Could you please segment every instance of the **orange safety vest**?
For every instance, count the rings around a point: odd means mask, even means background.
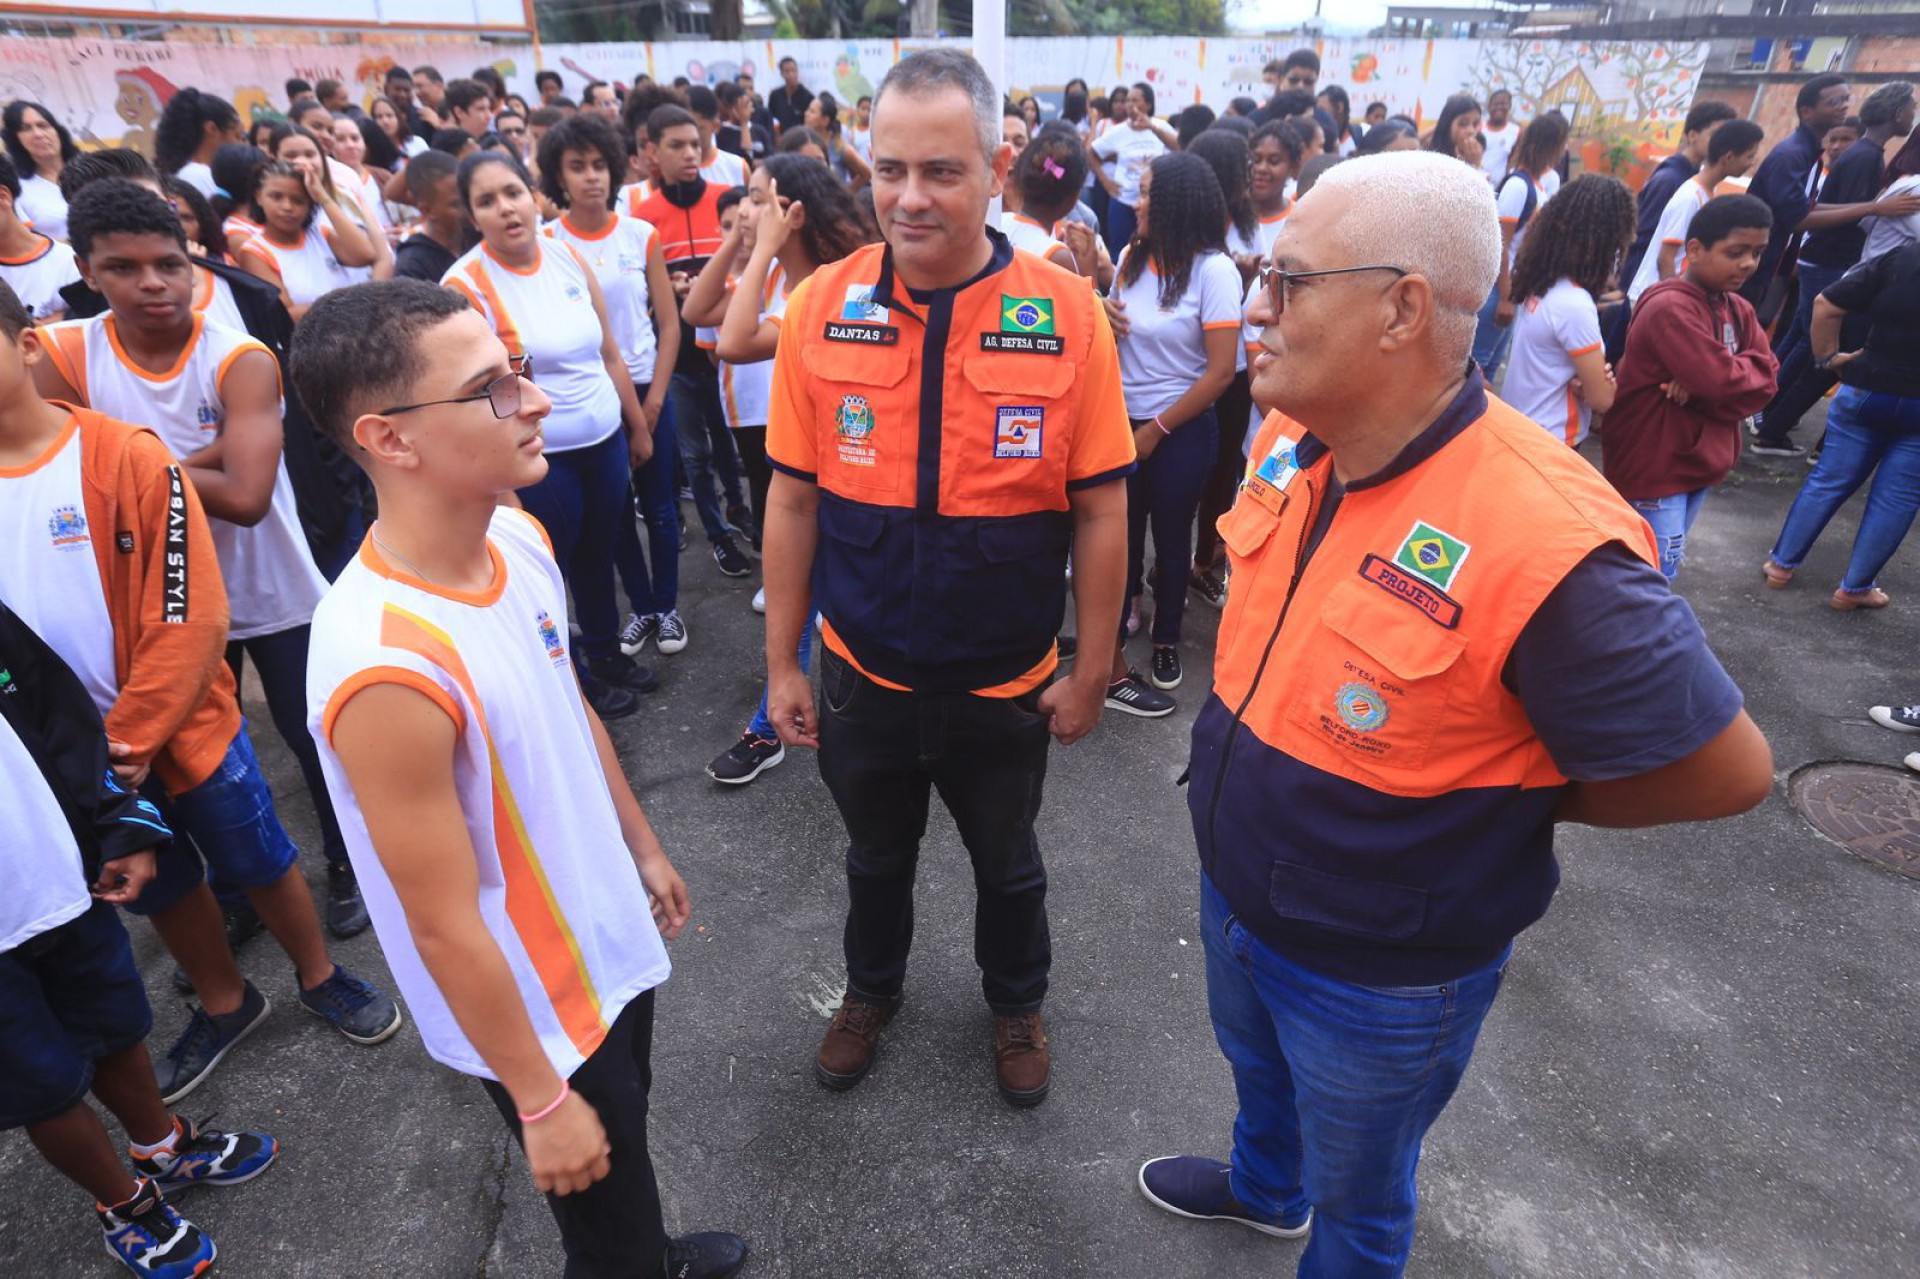
[[[1416,461],[1350,487],[1308,551],[1332,478],[1332,456],[1296,423],[1271,413],[1255,436],[1248,476],[1234,508],[1218,523],[1230,557],[1232,590],[1219,634],[1213,693],[1196,722],[1189,800],[1204,869],[1248,927],[1274,947],[1336,977],[1385,985],[1428,985],[1483,967],[1545,910],[1559,876],[1551,851],[1551,812],[1565,782],[1502,676],[1514,643],[1552,590],[1595,549],[1616,541],[1654,565],[1658,556],[1649,527],[1585,460],[1486,391],[1476,372],[1446,414],[1412,447]]]
[[[1097,300],[1079,277],[1012,247],[990,227],[993,257],[973,281],[917,299],[894,279],[890,252],[876,244],[817,270],[788,297],[769,404],[767,449],[770,465],[819,487],[819,532],[813,587],[826,643],[870,678],[900,688],[1016,697],[1041,683],[1055,668],[1054,639],[1064,617],[1071,490],[1121,480],[1136,464],[1111,331]]]

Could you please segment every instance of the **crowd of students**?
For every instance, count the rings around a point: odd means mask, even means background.
[[[609,1035],[644,1073],[651,1014],[535,1024],[539,1065],[468,1024],[422,975],[458,953],[491,970],[479,913],[424,922],[420,885],[383,870],[364,898],[354,862],[395,828],[396,786],[343,761],[342,733],[377,755],[380,698],[351,698],[367,652],[417,654],[391,681],[423,692],[498,781],[481,890],[557,950],[512,955],[510,983],[551,994],[564,977],[614,1008],[664,978],[665,952],[620,917],[647,902],[670,937],[686,900],[596,724],[635,713],[660,676],[634,659],[691,647],[678,589],[689,501],[720,575],[749,578],[770,522],[768,426],[788,301],[811,276],[877,243],[871,107],[808,91],[788,58],[763,102],[748,74],[717,85],[582,84],[542,70],[529,103],[486,68],[448,82],[433,67],[395,68],[367,102],[336,81],[289,81],[285,118],[244,122],[230,102],[187,88],[166,104],[152,150],[80,151],[51,110],[16,100],[0,131],[0,692],[28,691],[0,750],[63,760],[18,804],[51,833],[17,845],[28,891],[0,910],[0,965],[6,972],[0,1115],[96,1197],[109,1249],[138,1274],[197,1274],[214,1249],[165,1203],[166,1189],[250,1179],[275,1158],[271,1137],[206,1131],[166,1117],[271,1010],[232,950],[264,927],[295,965],[298,1001],[356,1043],[380,1044],[402,1024],[395,999],[334,963],[241,718],[236,679],[249,659],[316,808],[328,874],[326,927],[345,938],[383,920],[383,946],[435,1057],[482,1078],[524,1141],[570,1246],[613,1229],[580,1192],[603,1179],[532,1157],[550,1116],[583,1127],[556,1062],[585,1069]],[[1838,381],[1822,448],[1763,569],[1767,586],[1786,588],[1840,503],[1873,477],[1836,610],[1886,606],[1877,578],[1920,510],[1920,172],[1912,85],[1885,84],[1853,114],[1845,81],[1816,76],[1798,94],[1799,125],[1745,181],[1767,139],[1723,102],[1695,102],[1678,148],[1635,194],[1613,176],[1566,176],[1569,124],[1557,111],[1516,121],[1509,92],[1449,98],[1432,128],[1319,82],[1319,58],[1302,49],[1266,69],[1272,96],[1161,115],[1152,85],[1066,86],[1059,109],[1008,101],[1000,134],[1010,152],[995,242],[1046,260],[1098,301],[1113,336],[1137,466],[1126,479],[1126,595],[1104,706],[1143,718],[1174,712],[1188,599],[1221,609],[1231,589],[1216,523],[1233,504],[1264,409],[1251,394],[1255,298],[1315,281],[1272,255],[1295,203],[1345,158],[1424,148],[1483,172],[1500,219],[1501,264],[1474,326],[1473,360],[1506,400],[1573,450],[1598,434],[1603,475],[1648,522],[1671,581],[1707,494],[1737,462],[1748,422],[1759,454],[1788,455],[1787,431]],[[594,732],[512,742],[486,720],[529,722],[544,690],[480,668],[445,682],[448,654],[507,656],[509,640],[460,606],[496,604],[504,590],[537,622],[542,645],[594,714]],[[141,1047],[151,1022],[113,905],[150,917],[199,1003],[155,1070]],[[458,448],[401,431],[363,439],[336,384],[363,377],[419,395],[376,411],[388,423],[485,400],[498,437]],[[622,1186],[652,1204],[643,1244],[696,1274],[730,1274],[744,1246],[728,1235],[665,1239],[649,1168]],[[747,784],[785,757],[767,697],[707,770],[716,783]],[[1058,350],[1053,302],[1008,296],[993,350]],[[428,357],[370,349],[351,321],[452,325],[462,340]],[[616,1121],[613,1083],[573,1078],[609,1127],[609,1149],[644,1159],[644,1104]],[[635,875],[525,857],[612,832],[633,852]],[[888,308],[850,287],[832,319],[882,342]],[[569,814],[551,800],[590,767],[606,771],[609,805]],[[90,1088],[133,1138],[131,1177],[82,1099]],[[1042,427],[1001,413],[994,456],[1020,457]],[[445,286],[367,302],[354,285],[394,278]],[[485,533],[449,563],[435,521]],[[475,496],[510,477],[527,520]],[[367,650],[313,644],[317,613]],[[874,430],[871,407],[847,402],[843,437]],[[459,501],[420,483],[427,472],[470,484]],[[507,364],[465,359],[491,333]],[[808,671],[816,632],[807,625],[794,652]],[[62,976],[82,963],[100,976],[84,989]]]

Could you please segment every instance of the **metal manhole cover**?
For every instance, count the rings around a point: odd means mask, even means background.
[[[1888,768],[1852,763],[1810,765],[1794,775],[1788,788],[1793,804],[1815,829],[1859,857],[1901,875],[1920,879],[1920,776]]]

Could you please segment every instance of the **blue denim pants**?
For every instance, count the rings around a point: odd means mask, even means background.
[[[1660,556],[1660,569],[1669,581],[1674,580],[1684,559],[1687,537],[1704,503],[1708,490],[1702,488],[1690,492],[1668,495],[1660,498],[1631,502],[1632,507],[1647,521],[1655,537]]]
[[[1104,237],[1110,256],[1117,261],[1121,252],[1132,240],[1137,229],[1137,212],[1135,206],[1123,203],[1115,196],[1109,200],[1104,227]]]
[[[1206,954],[1209,1008],[1218,1042],[1233,1071],[1239,1107],[1235,1122],[1230,1184],[1235,1197],[1250,1209],[1296,1225],[1313,1209],[1313,1229],[1299,1265],[1299,1279],[1388,1279],[1402,1274],[1412,1245],[1416,1204],[1415,1175],[1424,1135],[1455,1092],[1500,985],[1508,953],[1487,967],[1448,983],[1428,987],[1376,988],[1331,979],[1286,958],[1251,935],[1203,873],[1200,924]]]
[[[1871,475],[1872,481],[1841,587],[1855,593],[1873,588],[1878,573],[1897,551],[1920,509],[1920,398],[1906,398],[1844,386],[1836,394],[1828,416],[1826,442],[1820,457],[1795,499],[1771,554],[1775,564],[1798,569],[1832,516]]]
[[[166,911],[211,874],[217,883],[242,891],[270,886],[282,878],[297,860],[297,848],[281,824],[244,721],[217,769],[202,783],[177,795],[168,795],[156,777],[150,777],[141,791],[158,809],[176,838],[156,849],[156,876],[126,910],[147,917]]]
[[[1496,322],[1496,314],[1500,298],[1497,279],[1478,315],[1471,359],[1481,368],[1484,377],[1490,388],[1509,351],[1513,333],[1513,325],[1500,326]]]
[[[728,535],[727,510],[744,504],[738,457],[724,418],[715,371],[708,369],[698,376],[680,372],[672,373],[669,396],[675,407],[675,421],[678,429],[681,467],[693,494],[699,519],[710,543]]]
[[[653,434],[653,452],[647,463],[632,472],[632,499],[646,530],[646,547],[643,553],[638,525],[629,513],[621,514],[615,553],[616,566],[635,615],[661,614],[677,608],[680,528],[675,475],[680,455],[672,399],[667,400]],[[635,384],[636,395],[643,401],[652,388],[650,384]]]
[[[1180,642],[1193,547],[1193,524],[1217,456],[1218,419],[1211,407],[1168,434],[1127,480],[1129,549],[1127,598],[1130,602],[1144,592],[1146,538],[1151,531],[1157,568],[1151,634],[1153,644],[1167,646]],[[1119,635],[1124,647],[1127,621],[1123,612]]]

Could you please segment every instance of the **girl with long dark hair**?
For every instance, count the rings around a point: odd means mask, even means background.
[[[562,214],[542,228],[545,236],[572,247],[585,260],[601,287],[610,325],[635,394],[652,429],[654,450],[646,462],[632,471],[633,490],[649,536],[645,553],[634,521],[622,518],[614,559],[632,609],[619,634],[623,654],[634,657],[650,638],[664,655],[679,653],[689,640],[678,606],[680,524],[674,474],[678,465],[678,436],[667,391],[682,339],[679,312],[656,227],[619,207],[618,188],[627,168],[627,150],[617,130],[600,116],[581,114],[561,122],[543,135],[537,157],[542,192]]]
[[[66,127],[46,108],[35,102],[16,100],[8,103],[0,120],[0,135],[23,188],[15,203],[17,213],[42,234],[56,241],[66,240],[67,204],[59,189],[59,179],[67,161],[80,153]]]
[[[863,185],[871,179],[871,167],[847,137],[841,122],[839,105],[831,93],[823,91],[814,98],[803,114],[803,124],[820,135],[826,141],[828,163],[834,173],[842,182],[855,186]]]
[[[349,222],[363,232],[372,248],[372,261],[362,264],[341,259],[349,284],[392,277],[392,249],[376,211],[367,207],[365,190],[347,190],[335,185],[334,163],[328,155],[327,139],[298,124],[284,123],[274,128],[271,155],[301,170],[313,172],[329,200],[320,206],[330,230],[338,236]]]
[[[1557,167],[1565,153],[1570,128],[1566,117],[1557,111],[1548,111],[1528,124],[1514,148],[1512,166],[1496,187],[1496,201],[1503,249],[1498,277],[1479,315],[1472,354],[1489,383],[1494,379],[1510,347],[1515,304],[1510,292],[1512,268],[1528,233],[1529,222],[1561,187]]]
[[[243,141],[243,126],[239,114],[230,102],[195,88],[184,88],[168,101],[154,130],[154,157],[156,166],[163,175],[177,173],[210,198],[216,191],[210,167],[211,157],[223,143]]]
[[[1502,388],[1502,399],[1575,448],[1587,438],[1593,414],[1607,412],[1615,400],[1615,383],[1603,347],[1597,299],[1616,288],[1616,273],[1635,232],[1635,200],[1631,191],[1610,176],[1585,175],[1573,181],[1539,212],[1512,272],[1511,291],[1517,314],[1512,328],[1512,361]]]
[[[372,240],[359,222],[344,214],[316,168],[274,158],[256,167],[248,197],[248,216],[263,228],[244,244],[238,258],[240,266],[278,288],[290,315],[297,321],[314,301],[328,292],[359,281],[350,273],[354,267],[370,267],[376,261]]]
[[[1155,99],[1152,87],[1144,82],[1133,86],[1122,101],[1125,119],[1090,140],[1087,145],[1099,185],[1109,197],[1105,228],[1108,249],[1117,256],[1134,238],[1137,204],[1144,175],[1154,159],[1168,152],[1177,136],[1174,130],[1154,118]]]
[[[1214,406],[1231,382],[1243,327],[1241,276],[1226,251],[1227,206],[1213,169],[1198,156],[1175,153],[1153,160],[1142,183],[1136,235],[1119,261],[1108,307],[1116,331],[1122,384],[1140,463],[1128,482],[1129,554],[1128,596],[1136,610],[1142,590],[1146,536],[1151,525],[1157,565],[1152,622],[1151,686],[1127,665],[1123,646],[1132,621],[1124,622],[1106,703],[1110,708],[1148,717],[1171,713],[1173,702],[1161,692],[1179,686],[1183,670],[1178,652],[1192,550],[1190,532],[1217,453],[1218,422]]]
[[[1426,144],[1426,149],[1457,158],[1477,169],[1484,155],[1484,146],[1479,135],[1482,113],[1479,103],[1470,94],[1460,93],[1447,98],[1435,127]]]

